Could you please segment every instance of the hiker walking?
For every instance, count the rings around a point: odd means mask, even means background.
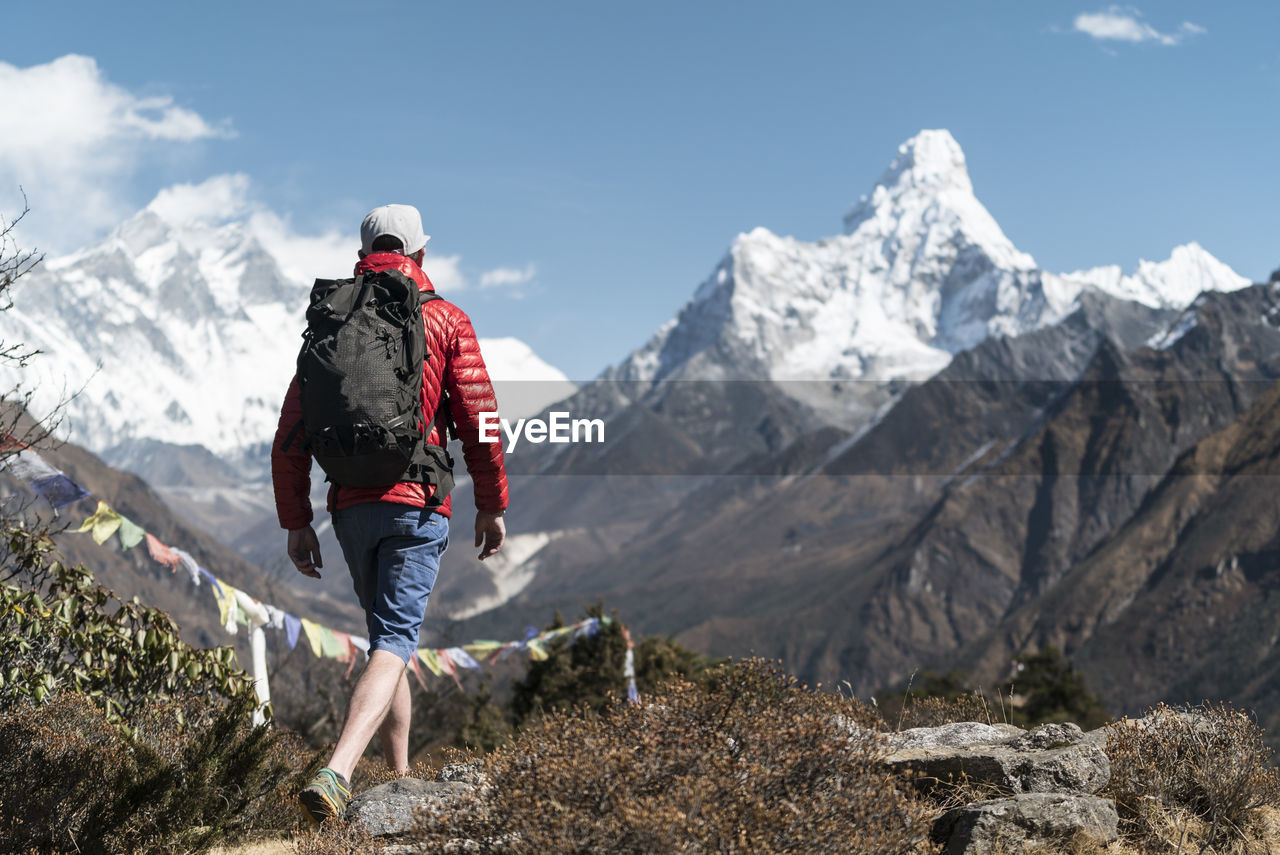
[[[361,248],[353,280],[318,280],[313,290],[297,372],[286,393],[272,450],[273,487],[280,526],[288,531],[287,553],[301,574],[319,579],[322,565],[310,501],[310,469],[314,457],[330,480],[327,508],[367,621],[370,658],[352,693],[341,734],[328,763],[298,796],[304,812],[315,822],[341,814],[351,796],[349,778],[376,731],[388,765],[399,774],[407,771],[411,697],[405,667],[416,651],[425,610],[448,539],[452,463],[445,447],[451,427],[461,442],[476,501],[475,539],[481,561],[498,552],[504,542],[507,487],[501,444],[479,441],[479,413],[497,411],[496,400],[470,319],[460,308],[440,298],[421,267],[427,240],[416,207],[388,204],[369,212],[361,226]]]

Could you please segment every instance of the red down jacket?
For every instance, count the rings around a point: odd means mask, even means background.
[[[506,509],[508,494],[501,443],[484,443],[479,440],[479,413],[497,411],[496,399],[471,321],[464,311],[446,300],[434,300],[422,306],[428,351],[431,356],[425,363],[422,402],[424,420],[437,411],[442,389],[448,392],[451,411],[467,469],[473,480],[476,506],[482,512],[496,513]],[[295,376],[286,393],[272,450],[272,471],[275,500],[280,527],[291,530],[308,526],[313,520],[310,498],[311,456],[296,437],[288,450],[282,447],[302,418],[299,385]],[[402,481],[388,488],[355,488],[331,486],[327,502],[330,511],[365,502],[381,501],[424,507],[428,497],[422,484]],[[372,253],[356,264],[356,274],[396,269],[413,279],[422,291],[435,290],[430,280],[413,260],[397,253]],[[441,413],[432,425],[427,441],[440,446],[446,433],[445,416]],[[439,510],[447,517],[451,512],[451,497],[447,497]]]

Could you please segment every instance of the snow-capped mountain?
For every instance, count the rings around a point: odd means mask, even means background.
[[[0,377],[5,389],[19,381],[34,393],[33,408],[40,414],[70,395],[62,425],[66,437],[99,453],[145,440],[203,446],[221,457],[233,458],[271,439],[300,342],[310,282],[283,272],[292,268],[274,254],[252,220],[182,215],[162,195],[97,243],[73,254],[48,261],[15,286],[15,307],[4,314],[4,339],[43,351],[25,370]],[[494,378],[514,390],[503,414],[527,414],[573,390],[564,375],[515,338],[482,340],[482,349]]]
[[[844,219],[845,234],[809,243],[758,228],[737,238],[722,261],[689,302],[643,346],[605,374],[606,379],[651,383],[666,379],[872,380],[924,379],[948,364],[952,356],[992,335],[1018,335],[1058,321],[1070,311],[1081,291],[1092,289],[1157,307],[1183,307],[1203,290],[1234,290],[1249,283],[1196,244],[1181,246],[1163,263],[1142,262],[1129,277],[1113,266],[1058,276],[1040,269],[1031,256],[1017,249],[975,195],[961,147],[946,130],[926,130],[904,143],[870,194],[862,197]]]

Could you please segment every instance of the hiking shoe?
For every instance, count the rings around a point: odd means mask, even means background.
[[[341,775],[326,767],[320,770],[300,793],[298,799],[303,813],[313,824],[318,825],[326,819],[342,816],[351,798],[349,782]]]

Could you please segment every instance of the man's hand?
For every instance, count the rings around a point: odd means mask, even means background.
[[[499,552],[505,539],[505,522],[502,515],[481,512],[477,512],[475,523],[475,546],[480,547],[483,543],[483,548],[478,557],[481,561]]]
[[[318,538],[313,528],[309,525],[304,528],[289,530],[288,535],[287,549],[289,557],[301,574],[318,579],[322,576],[317,570],[323,566],[319,549]]]

